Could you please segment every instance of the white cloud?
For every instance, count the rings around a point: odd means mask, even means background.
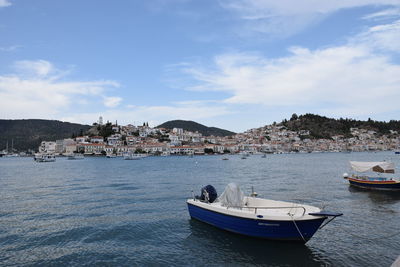
[[[400,30],[397,22],[392,24],[373,27],[350,42],[346,45],[314,50],[300,47],[291,47],[289,56],[273,59],[254,53],[244,53],[224,54],[215,57],[212,65],[204,67],[195,66],[183,68],[183,71],[191,75],[196,82],[189,90],[206,91],[222,91],[229,94],[224,103],[260,105],[270,108],[291,107],[294,111],[305,108],[326,114],[342,116],[359,116],[369,114],[399,111],[398,104],[400,97],[400,65],[395,63],[388,53],[380,53],[395,50],[399,51],[398,42],[392,46],[387,45],[392,41],[399,40]]]
[[[127,105],[121,106],[122,98],[118,96],[107,96],[107,91],[111,88],[119,87],[118,82],[105,80],[95,81],[65,81],[67,77],[63,76],[61,80],[59,73],[65,72],[58,69],[50,62],[43,60],[36,61],[19,61],[14,63],[13,67],[18,72],[7,75],[0,75],[0,113],[5,118],[14,119],[33,118],[57,119],[90,124],[101,115],[111,121],[117,120],[121,123],[129,123],[147,121],[157,124],[173,119],[203,119],[221,116],[230,113],[227,108],[214,101],[189,101],[155,106],[147,105]],[[99,105],[101,102],[104,106]]]
[[[306,14],[319,13],[324,14],[334,12],[341,9],[368,6],[388,6],[386,5],[400,6],[400,2],[397,0],[348,0],[344,1],[328,0],[324,1],[316,0],[297,0],[299,1],[285,0],[278,1],[272,0],[219,0],[222,6],[236,11],[241,13],[244,19],[254,19],[267,18],[272,16],[275,14],[288,16],[289,15]]]
[[[375,26],[370,28],[367,32],[361,34],[356,38],[356,42],[360,42],[368,44],[369,46],[373,46],[375,49],[387,51],[400,53],[400,20],[398,20],[393,23]]]
[[[77,108],[82,103],[93,103],[97,101],[101,101],[104,97],[108,88],[114,88],[119,86],[118,82],[105,80],[95,81],[69,81],[61,80],[59,74],[64,72],[55,68],[53,64],[47,61],[41,60],[36,61],[19,61],[14,64],[15,69],[19,72],[7,75],[0,75],[0,113],[5,118],[56,118],[73,107]]]
[[[106,107],[111,107],[109,108],[117,107],[120,103],[122,100],[122,98],[120,97],[104,97],[104,102],[103,102]]]
[[[32,61],[28,60],[25,60],[21,61],[16,61],[14,64],[14,68],[19,72],[31,75],[42,77],[48,76],[48,75],[53,73],[57,71],[56,70],[52,63],[49,62],[44,60],[40,60]]]
[[[370,20],[379,20],[391,18],[395,18],[400,16],[400,9],[398,8],[389,8],[391,9],[387,9],[364,16],[363,19]]]
[[[144,121],[152,122],[153,126],[158,125],[166,121],[175,119],[194,120],[202,120],[225,115],[232,113],[224,106],[216,103],[214,105],[207,102],[195,101],[188,101],[190,102],[177,103],[173,105],[147,106],[134,106],[132,105],[127,108],[114,109],[106,110],[102,113],[96,112],[92,112],[76,114],[70,114],[62,118],[62,120],[86,123],[90,123],[96,120],[101,115],[106,119],[112,121],[118,120],[118,122],[126,124],[131,123],[141,123]]]
[[[279,1],[273,0],[220,0],[220,3],[223,8],[230,10],[246,23],[241,33],[264,33],[287,36],[298,32],[310,25],[337,11],[344,9],[367,6],[382,7],[386,7],[390,6],[395,7],[400,7],[400,1],[396,0],[348,0],[344,1],[328,0],[324,1],[316,0],[300,0],[296,1],[288,0],[283,0]]]
[[[0,8],[3,7],[11,6],[12,5],[11,2],[10,2],[7,0],[0,0]]]
[[[0,47],[0,51],[5,52],[12,52],[22,47],[23,46],[17,45],[11,45],[13,46]]]

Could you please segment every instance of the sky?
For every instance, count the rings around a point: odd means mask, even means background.
[[[383,121],[400,120],[400,0],[200,0],[119,0],[115,1],[97,0],[0,0],[0,119],[53,119],[78,123],[92,124],[102,116],[104,121],[140,125],[147,121],[152,127],[173,119],[191,120],[207,125],[239,132],[288,119],[294,114],[312,113],[334,118],[370,119]]]

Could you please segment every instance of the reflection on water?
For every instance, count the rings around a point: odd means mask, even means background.
[[[349,192],[353,193],[362,194],[366,195],[371,201],[379,204],[383,204],[387,203],[388,204],[392,204],[397,202],[400,201],[400,192],[398,189],[397,191],[393,190],[394,191],[386,190],[376,190],[357,187],[349,185],[349,189],[348,187]]]
[[[282,259],[284,259],[286,266],[314,266],[329,265],[328,261],[303,244],[280,241],[271,241],[243,236],[225,231],[199,221],[192,219],[188,221],[191,234],[185,239],[185,244],[190,247],[193,255],[203,251],[207,253],[210,251],[220,255],[216,258],[224,258],[226,264],[268,264],[268,266],[282,266]],[[210,260],[214,258],[210,256]]]

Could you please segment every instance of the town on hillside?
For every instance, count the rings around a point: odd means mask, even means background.
[[[230,136],[221,137],[213,136],[204,136],[198,132],[187,131],[181,128],[166,129],[149,127],[147,122],[140,126],[136,126],[129,124],[124,126],[108,122],[104,125],[100,119],[98,123],[94,123],[92,128],[83,135],[60,140],[43,141],[38,149],[40,153],[44,153],[60,155],[67,155],[75,153],[81,153],[86,155],[121,156],[127,153],[143,153],[162,156],[173,155],[194,155],[236,153],[300,153],[323,152],[352,152],[397,150],[400,145],[400,140],[397,131],[390,130],[390,134],[383,135],[369,129],[355,128],[350,128],[350,135],[337,135],[324,139],[318,139],[310,137],[310,132],[306,130],[292,131],[282,124],[276,124],[268,125]]]

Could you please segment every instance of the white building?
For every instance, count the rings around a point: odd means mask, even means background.
[[[181,128],[173,128],[172,132],[178,135],[182,135],[184,132],[185,131]]]
[[[54,154],[56,151],[56,142],[52,141],[42,141],[40,146],[39,147],[39,152],[41,153],[45,153]]]

